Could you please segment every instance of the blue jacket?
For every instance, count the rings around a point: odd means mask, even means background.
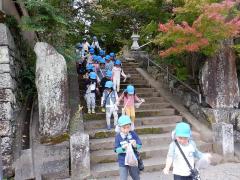
[[[103,104],[102,105],[106,107],[106,106],[110,105],[110,99],[114,105],[115,104],[117,100],[117,92],[113,90],[113,92],[112,90],[109,95],[109,92],[106,90],[104,90],[103,93]]]
[[[122,149],[122,144],[126,143],[127,141],[129,144],[129,140],[135,140],[137,145],[137,150],[141,149],[142,143],[137,134],[135,131],[130,131],[126,138],[123,139],[120,134],[121,133],[117,133],[115,137],[115,152],[119,153],[118,154],[118,160],[119,166],[123,167],[126,166],[125,163],[126,150],[123,147]],[[136,152],[135,153],[135,154],[138,160],[138,158],[139,158]]]

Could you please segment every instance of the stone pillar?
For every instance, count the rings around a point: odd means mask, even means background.
[[[39,113],[39,123],[40,125],[39,130],[41,135],[45,137],[52,137],[57,136],[67,131],[69,120],[69,108],[68,89],[67,72],[67,68],[66,63],[64,57],[57,52],[53,47],[46,43],[38,42],[35,46],[34,50],[37,56],[36,69],[36,85],[38,93]]]
[[[0,180],[4,179],[3,178],[3,170],[2,157],[2,153],[1,153],[0,154]],[[1,137],[0,139],[0,145],[1,143]],[[1,152],[1,146],[0,147],[0,152]]]
[[[70,143],[71,161],[71,180],[82,180],[87,179],[88,176],[90,176],[90,161],[89,142],[89,135],[80,132],[76,132],[78,133],[73,134],[70,139]]]
[[[213,146],[214,151],[225,156],[234,156],[234,147],[233,130],[233,126],[232,124],[228,124],[223,122],[219,123],[214,123],[213,126]]]

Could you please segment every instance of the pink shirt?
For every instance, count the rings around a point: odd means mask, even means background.
[[[137,95],[128,96],[130,95],[124,96],[124,92],[119,98],[119,103],[123,98],[124,102],[124,107],[134,107],[135,103],[135,101],[141,102],[141,101]]]

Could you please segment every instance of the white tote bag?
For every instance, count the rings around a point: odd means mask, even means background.
[[[136,155],[135,155],[131,144],[129,142],[128,145],[126,152],[125,161],[125,165],[132,166],[138,166],[138,161]]]

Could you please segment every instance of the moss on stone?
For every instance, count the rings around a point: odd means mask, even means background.
[[[105,131],[103,132],[99,132],[95,133],[95,136],[94,134],[93,138],[98,139],[106,138],[115,136],[115,132],[113,131]]]
[[[141,129],[136,129],[136,132],[139,134],[152,134],[153,128],[145,128]]]
[[[99,163],[109,163],[116,162],[118,160],[116,159],[112,160],[114,159],[105,159],[98,162]]]
[[[65,141],[67,141],[71,138],[70,137],[68,133],[66,133],[53,137],[41,137],[40,139],[40,143],[43,144],[52,144],[52,145],[61,143]]]

